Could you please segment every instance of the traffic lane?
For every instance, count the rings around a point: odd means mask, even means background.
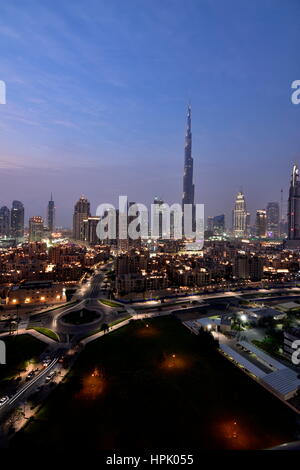
[[[55,357],[49,365],[49,366],[44,369],[26,384],[22,386],[14,396],[10,397],[8,401],[0,408],[0,416],[10,411],[15,407],[18,402],[27,398],[32,394],[35,389],[44,383],[47,376],[53,370],[57,367],[58,363],[59,357]]]

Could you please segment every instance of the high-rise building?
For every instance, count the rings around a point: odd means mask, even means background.
[[[74,207],[73,222],[73,238],[76,240],[82,240],[84,239],[83,230],[83,220],[84,220],[91,216],[90,211],[90,203],[86,197],[82,196],[79,199],[76,203]]]
[[[269,238],[273,238],[275,239],[279,238],[279,234],[280,230],[279,231],[280,212],[279,203],[277,202],[269,202],[267,206],[267,235]]]
[[[55,231],[55,204],[53,200],[52,193],[51,194],[51,198],[49,202],[48,201],[47,216],[47,224],[49,232],[51,233]]]
[[[237,194],[235,204],[233,211],[233,235],[238,238],[241,237],[245,236],[246,232],[246,228],[247,214],[245,198],[244,194],[241,191]]]
[[[223,235],[225,231],[225,216],[226,215],[223,214],[213,217],[213,231],[214,235]]]
[[[188,108],[187,121],[187,129],[185,139],[184,167],[183,186],[182,206],[184,211],[184,204],[191,204],[193,209],[193,229],[195,226],[195,216],[194,195],[193,172],[192,144],[191,119],[191,107],[189,104]]]
[[[95,216],[91,216],[86,219],[83,220],[82,225],[82,239],[88,243],[92,245],[97,245],[95,244],[99,243],[99,239],[97,235],[96,230],[99,220],[100,222],[100,217]]]
[[[18,238],[22,238],[24,235],[24,207],[21,201],[14,200],[12,204],[11,215],[11,236],[18,239]]]
[[[214,217],[210,216],[208,216],[207,219],[207,230],[210,232],[214,231],[213,230],[213,223]]]
[[[263,274],[263,259],[257,256],[251,256],[247,254],[237,254],[234,259],[233,266],[233,273],[236,278],[241,279],[249,279],[253,281],[261,281]]]
[[[41,241],[44,235],[44,221],[42,217],[38,216],[34,216],[29,219],[29,240],[30,242],[34,242]]]
[[[265,238],[267,234],[267,215],[266,210],[257,210],[256,213],[256,233],[257,237],[261,238]]]
[[[158,232],[157,234],[151,233],[152,237],[155,236],[159,239],[165,238],[163,236],[163,206],[164,202],[161,198],[157,197],[155,197],[153,203],[154,214],[153,215],[156,219],[154,220],[158,219]]]
[[[297,165],[293,166],[292,176],[289,193],[288,208],[288,240],[300,240],[300,191],[299,170]]]
[[[8,207],[6,206],[4,206],[0,208],[0,236],[6,236],[6,237],[10,235],[10,211]]]
[[[246,218],[246,235],[249,236],[251,231],[251,214],[248,212],[247,211]]]

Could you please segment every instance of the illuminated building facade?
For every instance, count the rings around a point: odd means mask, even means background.
[[[9,290],[6,302],[9,305],[21,305],[32,304],[30,305],[45,303],[57,303],[66,301],[65,290],[64,285],[50,281],[35,281],[33,282],[24,282],[16,286],[14,286]]]
[[[257,210],[256,213],[256,234],[258,238],[265,238],[267,235],[267,214],[265,210]]]
[[[44,222],[42,217],[38,216],[34,216],[29,219],[29,240],[30,242],[34,242],[41,241],[44,235]]]
[[[90,203],[86,197],[82,196],[81,196],[79,200],[76,203],[74,208],[73,221],[73,236],[74,240],[82,240],[84,239],[83,230],[83,220],[85,220],[89,218],[91,214],[90,213]]]
[[[233,212],[233,235],[237,238],[244,237],[246,234],[246,229],[247,215],[245,198],[243,193],[239,192],[237,195]]]

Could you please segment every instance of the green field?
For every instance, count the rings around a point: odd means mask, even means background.
[[[38,332],[56,341],[59,341],[59,337],[58,336],[55,332],[50,329],[41,327],[34,327],[33,329]]]
[[[0,365],[0,382],[12,378],[25,368],[28,361],[34,362],[45,349],[46,345],[42,342],[28,334],[23,335],[7,336],[3,338],[6,346],[6,365]]]
[[[123,450],[130,449],[242,449],[264,448],[294,439],[296,418],[294,413],[278,400],[214,350],[203,350],[198,337],[192,334],[175,318],[166,317],[134,322],[89,344],[81,354],[67,380],[55,390],[49,400],[39,413],[11,442],[11,446],[20,449],[27,449],[33,446],[55,449],[77,448],[91,451],[115,449]]]

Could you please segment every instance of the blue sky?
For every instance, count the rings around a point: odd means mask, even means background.
[[[7,105],[0,105],[0,205],[10,205],[13,198],[24,201],[27,216],[44,215],[47,201],[52,190],[57,208],[57,223],[70,226],[74,202],[83,193],[91,200],[93,211],[100,202],[115,202],[119,194],[127,194],[130,200],[149,203],[157,194],[168,202],[180,202],[182,190],[183,155],[186,107],[190,99],[192,104],[193,149],[197,202],[205,202],[206,216],[225,212],[229,219],[236,191],[243,187],[250,212],[266,206],[267,202],[280,199],[280,188],[284,189],[286,198],[292,163],[299,160],[300,105],[294,106],[290,101],[292,80],[300,79],[300,4],[298,0],[125,0],[59,0],[11,0],[0,4],[0,78],[7,84]]]

